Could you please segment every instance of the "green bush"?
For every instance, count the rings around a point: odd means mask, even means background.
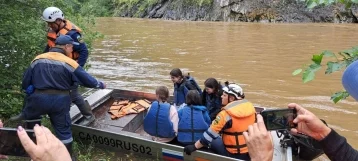
[[[357,3],[358,3],[358,0],[300,0],[298,1],[302,1],[306,3],[307,7],[307,8],[311,9],[317,6],[322,5],[340,4],[344,4],[347,8],[350,8],[352,4]]]
[[[81,3],[80,13],[83,15],[89,14],[98,17],[106,17],[111,16],[113,15],[114,5],[114,1],[112,0],[89,0],[87,1],[83,0],[79,0]]]
[[[0,7],[2,8],[0,14],[0,81],[0,118],[5,118],[19,113],[22,107],[24,94],[21,90],[22,75],[29,65],[32,59],[37,55],[42,53],[46,45],[46,34],[47,24],[41,20],[41,16],[44,9],[50,6],[55,6],[60,8],[65,14],[65,18],[70,20],[83,29],[85,43],[86,42],[90,48],[92,41],[100,35],[96,32],[92,32],[90,29],[95,23],[94,18],[91,14],[82,15],[77,11],[81,4],[76,0],[59,0],[55,1],[47,0],[0,0]]]

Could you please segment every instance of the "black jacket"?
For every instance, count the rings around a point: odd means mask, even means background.
[[[341,136],[336,132],[332,129],[328,136],[327,135],[324,139],[319,142],[321,145],[323,149],[325,154],[329,157],[330,160],[335,161],[358,161],[358,151],[352,148],[347,142],[346,138]]]

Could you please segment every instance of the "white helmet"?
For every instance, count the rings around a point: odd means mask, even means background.
[[[47,22],[54,22],[58,19],[64,20],[64,15],[63,13],[59,8],[55,7],[50,7],[46,8],[43,12],[42,19]]]
[[[228,86],[224,86],[223,89],[224,92],[235,96],[237,100],[238,99],[240,99],[238,98],[243,96],[243,90],[239,85],[235,84],[229,84]]]

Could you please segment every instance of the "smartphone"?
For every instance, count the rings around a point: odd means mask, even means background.
[[[0,154],[4,155],[13,156],[28,157],[28,155],[26,151],[24,149],[19,139],[16,128],[0,128]],[[32,130],[25,129],[30,139],[36,143],[36,140],[34,131]]]
[[[297,112],[296,109],[269,109],[261,112],[265,125],[268,131],[269,130],[278,130],[289,129],[297,127],[297,124],[294,124],[293,121],[297,116]]]

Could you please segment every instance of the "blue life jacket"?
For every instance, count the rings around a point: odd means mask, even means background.
[[[200,95],[202,94],[202,90],[201,89],[193,77],[187,76],[185,80],[184,78],[184,82],[182,82],[179,86],[176,82],[174,85],[174,104],[175,102],[176,106],[179,106],[184,103],[185,103],[186,99],[185,100],[186,94],[187,94],[189,90],[186,85],[189,83],[193,85],[199,93]]]
[[[187,81],[188,81],[193,85],[194,85],[196,89],[199,93],[201,95],[202,95],[202,91],[200,87],[193,77],[189,76],[186,77]]]
[[[170,106],[172,106],[168,103],[160,103],[156,101],[152,103],[151,107],[146,116],[144,119],[144,131],[152,136],[154,136],[164,138],[171,138],[175,137],[175,132],[173,128],[173,124],[170,119]]]
[[[210,119],[209,117],[205,106],[187,106],[178,112],[179,114],[178,135],[177,134],[178,140],[179,142],[185,145],[193,144],[202,137],[203,133],[209,128],[210,124]]]

